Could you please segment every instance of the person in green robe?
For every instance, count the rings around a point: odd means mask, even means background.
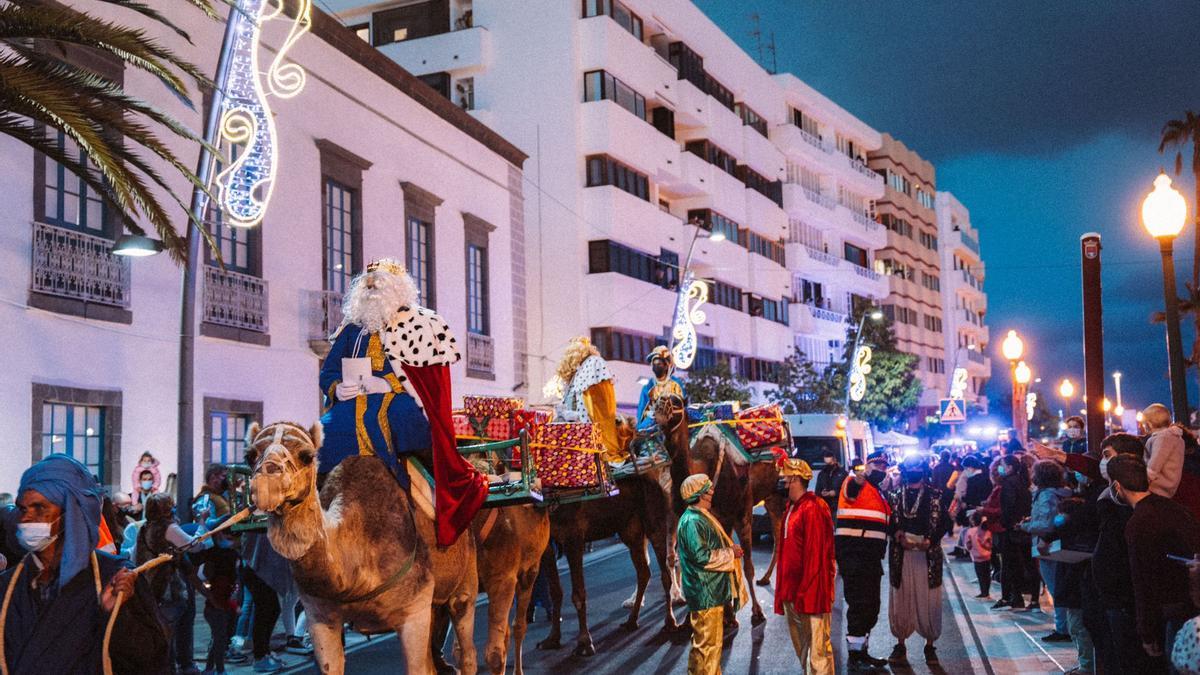
[[[689,505],[680,518],[677,531],[677,547],[680,561],[682,590],[688,604],[690,621],[693,631],[692,646],[688,661],[688,675],[719,675],[725,607],[730,604],[735,612],[747,601],[747,595],[741,565],[742,549],[734,543],[710,511],[713,494],[713,484],[706,474],[693,474],[683,481],[680,491],[683,500]]]

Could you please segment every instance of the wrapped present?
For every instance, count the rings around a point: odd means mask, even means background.
[[[705,421],[710,419],[721,421],[735,420],[737,408],[741,405],[733,400],[723,402],[696,404],[689,405],[687,409],[689,422],[694,423]]]
[[[538,475],[546,488],[579,488],[599,485],[605,479],[603,463],[598,460],[600,447],[599,430],[589,423],[552,423],[536,427],[531,447],[538,466]]]
[[[512,411],[512,422],[513,426],[512,433],[515,438],[523,429],[532,438],[534,434],[534,429],[539,426],[551,423],[554,416],[553,411],[542,409],[524,409]]]
[[[453,431],[456,437],[471,437],[476,436],[471,425],[469,417],[465,413],[459,412],[455,412],[452,416]]]
[[[768,404],[740,411],[736,415],[736,419],[739,423],[734,426],[735,433],[746,450],[764,447],[783,442],[785,438],[784,423],[781,410],[779,404]]]
[[[524,408],[525,400],[515,397],[481,396],[469,396],[464,396],[464,409],[467,415],[477,418],[503,418],[507,420],[513,411]]]

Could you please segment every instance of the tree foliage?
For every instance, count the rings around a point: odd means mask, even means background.
[[[749,403],[752,392],[748,379],[733,372],[728,362],[718,362],[714,367],[690,371],[684,384],[684,391],[689,403],[728,401],[738,401],[742,403]]]

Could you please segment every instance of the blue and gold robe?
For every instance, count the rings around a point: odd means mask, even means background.
[[[671,374],[663,382],[653,379],[645,384],[640,394],[637,411],[637,430],[644,432],[657,430],[657,425],[654,419],[654,408],[658,399],[664,395],[674,395],[684,398],[683,385],[682,381]]]

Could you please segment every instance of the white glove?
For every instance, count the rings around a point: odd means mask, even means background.
[[[335,395],[339,401],[346,401],[354,398],[361,393],[363,393],[363,389],[360,385],[353,383],[339,382],[335,388]]]
[[[368,394],[383,394],[392,392],[392,386],[386,379],[373,376],[363,381],[363,387]]]

